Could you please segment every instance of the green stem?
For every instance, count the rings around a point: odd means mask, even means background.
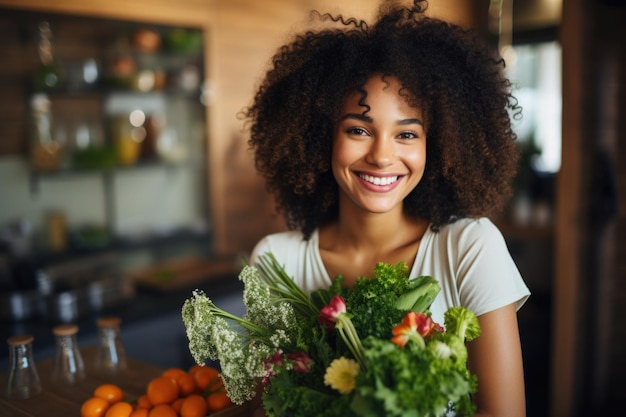
[[[409,339],[416,343],[420,348],[424,349],[426,345],[423,336],[416,331],[415,331],[410,334]]]
[[[223,310],[213,305],[209,312],[215,316],[234,321],[235,322],[247,330],[248,330],[262,336],[267,336],[267,330],[249,321],[234,315]]]
[[[296,285],[292,278],[287,275],[272,253],[267,253],[259,258],[259,269],[261,277],[277,301],[284,301],[290,303],[304,315],[319,315],[319,311],[312,303],[309,296]]]
[[[351,320],[347,315],[342,313],[337,318],[336,328],[340,335],[352,354],[359,364],[362,370],[367,370],[367,365],[362,344]]]

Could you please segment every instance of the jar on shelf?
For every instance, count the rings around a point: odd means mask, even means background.
[[[33,345],[34,337],[31,335],[18,335],[10,337],[7,341],[9,346],[9,374],[5,394],[8,399],[26,399],[34,397],[42,391],[40,380],[33,356]]]
[[[73,384],[85,379],[85,368],[82,356],[78,346],[77,338],[78,326],[74,324],[57,325],[53,329],[56,345],[56,352],[53,364],[52,376],[52,380],[57,383],[66,384]]]
[[[49,210],[45,216],[45,225],[47,237],[48,249],[54,253],[61,253],[65,251],[67,247],[67,221],[65,213],[59,210]]]
[[[125,371],[127,365],[125,352],[121,338],[120,329],[121,319],[118,317],[103,317],[97,320],[98,334],[98,346],[94,366],[96,372],[103,374],[117,374]]]
[[[55,137],[53,126],[53,121],[50,100],[46,94],[41,93],[33,95],[31,99],[32,125],[31,132],[31,162],[35,170],[40,171],[52,171],[57,170],[60,166],[63,158],[64,144],[60,137]]]
[[[156,148],[159,158],[163,161],[171,163],[179,163],[187,159],[189,155],[187,147],[175,126],[168,124],[164,116],[161,121],[156,142]]]
[[[134,165],[138,160],[140,156],[143,141],[145,140],[147,133],[145,126],[146,116],[144,112],[138,108],[126,114],[116,116],[113,120],[114,144],[118,164],[125,166]]]

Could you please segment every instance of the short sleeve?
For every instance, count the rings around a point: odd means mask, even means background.
[[[495,225],[487,218],[479,219],[462,219],[442,227],[436,232],[429,230],[423,237],[412,272],[412,276],[428,275],[433,277],[440,283],[441,291],[431,306],[432,316],[442,321],[444,313],[448,308],[459,305],[472,309],[478,316],[512,303],[519,309],[529,297],[530,293],[518,270],[501,233]]]
[[[459,291],[461,304],[471,309],[478,315],[486,313],[507,305],[514,303],[517,310],[525,303],[531,293],[523,280],[515,263],[510,254],[505,240],[498,228],[485,218],[471,223],[459,233],[459,243],[456,247],[458,252],[456,257],[457,283]]]

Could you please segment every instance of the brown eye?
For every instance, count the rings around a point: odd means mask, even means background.
[[[399,136],[400,139],[414,139],[418,138],[418,136],[416,132],[410,131],[406,131],[408,132],[402,132]]]
[[[350,128],[345,131],[349,134],[361,136],[363,136],[367,135],[367,131],[361,128]]]

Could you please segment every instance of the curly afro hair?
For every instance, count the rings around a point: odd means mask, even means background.
[[[504,75],[504,63],[471,32],[453,24],[424,16],[425,2],[416,0],[410,8],[387,3],[381,7],[375,24],[371,26],[363,21],[313,12],[322,28],[297,35],[274,55],[271,67],[258,89],[251,105],[242,112],[249,122],[250,136],[249,144],[254,151],[256,169],[264,176],[268,190],[275,195],[278,210],[282,212],[290,229],[300,228],[307,239],[317,227],[338,218],[338,186],[330,169],[333,129],[345,97],[352,91],[361,91],[368,78],[375,74],[396,77],[402,85],[400,93],[410,105],[423,109],[427,131],[427,149],[425,173],[419,184],[404,201],[404,210],[409,216],[429,220],[434,231],[458,218],[486,216],[502,208],[511,193],[511,182],[516,173],[518,153],[510,117],[520,109],[510,92],[511,84]]]

